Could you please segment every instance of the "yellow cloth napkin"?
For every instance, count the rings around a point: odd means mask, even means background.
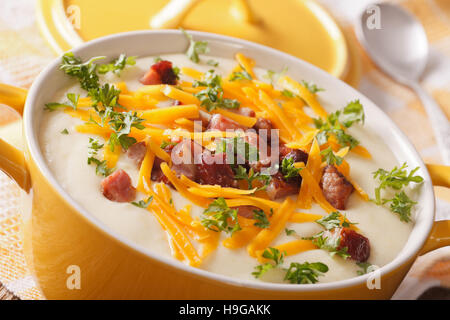
[[[0,5],[0,82],[7,83],[28,88],[43,67],[55,57],[39,33],[35,20],[35,4],[33,0],[1,0]],[[359,89],[388,113],[412,141],[424,159],[430,162],[440,163],[439,153],[430,125],[426,120],[426,114],[417,97],[409,90],[397,84],[378,70],[359,47],[362,58],[362,69],[363,75]],[[0,172],[0,282],[5,287],[0,289],[0,298],[10,298],[14,295],[22,299],[43,299],[25,263],[18,231],[20,221],[19,206],[19,190],[7,176]],[[446,0],[406,0],[404,1],[393,1],[411,10],[424,24],[432,46],[431,61],[424,80],[426,86],[450,118],[450,2]],[[404,281],[409,289],[411,285],[406,281],[412,277],[420,284],[431,277],[438,280],[432,283],[449,287],[449,250],[439,252],[439,260],[435,255],[431,258],[424,256],[417,261],[414,268],[426,265],[429,272],[415,272]],[[319,0],[340,21],[350,38],[354,37],[351,22],[371,0]],[[450,219],[450,204],[444,200],[438,200],[438,215],[443,219]],[[18,116],[0,106],[0,126],[9,123]],[[408,290],[399,292],[397,298],[416,298],[420,291]],[[440,198],[450,200],[449,190],[437,189]],[[420,131],[416,128],[420,122]],[[431,272],[436,269],[441,272]]]

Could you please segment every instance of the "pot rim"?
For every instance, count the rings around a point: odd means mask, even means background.
[[[24,139],[31,158],[35,163],[41,173],[57,193],[88,222],[103,233],[129,248],[149,258],[172,268],[184,271],[190,275],[238,287],[243,287],[265,291],[284,292],[314,292],[340,289],[365,284],[371,273],[342,280],[325,283],[307,284],[282,284],[261,282],[239,279],[188,266],[176,260],[160,256],[135,244],[106,225],[86,210],[63,189],[51,172],[40,150],[38,138],[33,129],[33,114],[37,107],[34,101],[45,83],[47,77],[55,71],[60,63],[60,56],[48,64],[32,84],[26,102],[24,112]],[[273,56],[278,57],[308,69],[339,84],[351,89],[355,95],[362,97],[371,102],[383,116],[388,125],[400,139],[410,154],[410,158],[419,164],[425,181],[430,182],[422,186],[421,194],[425,197],[433,197],[429,207],[422,207],[420,215],[426,215],[428,210],[429,218],[425,223],[421,239],[416,242],[405,254],[406,244],[394,259],[378,269],[382,276],[392,272],[406,263],[418,253],[429,236],[434,220],[435,205],[434,200],[434,193],[431,183],[431,179],[423,161],[408,139],[387,115],[374,103],[358,91],[342,81],[330,75],[324,71],[300,59],[278,50],[248,41],[231,37],[209,33],[189,30],[190,34],[201,40],[209,40],[220,41],[230,44],[265,52]],[[181,34],[179,30],[146,30],[121,33],[107,36],[90,41],[72,50],[74,54],[92,47],[99,46],[104,43],[117,41],[136,36],[146,36],[150,37],[154,34],[170,35]],[[411,240],[411,236],[417,226],[415,225],[408,239],[407,243]]]

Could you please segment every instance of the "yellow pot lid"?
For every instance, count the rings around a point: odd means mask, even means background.
[[[356,85],[359,81],[359,76],[355,76],[354,64],[350,61],[354,54],[350,52],[345,38],[339,27],[326,11],[313,0],[191,0],[172,0],[172,4],[189,2],[192,6],[177,17],[176,24],[186,29],[211,32],[245,39],[266,45],[294,55],[319,67],[333,75]],[[169,4],[170,0],[153,0],[149,1],[133,0],[39,0],[37,8],[38,12],[38,23],[44,36],[55,51],[59,54],[87,41],[110,34],[128,31],[151,29],[152,21],[156,15],[165,16],[161,11]],[[174,21],[168,26],[175,27]]]

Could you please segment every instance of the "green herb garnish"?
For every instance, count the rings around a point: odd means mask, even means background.
[[[322,119],[314,119],[315,127],[320,130],[316,137],[319,144],[321,145],[327,142],[330,135],[333,135],[338,141],[341,146],[348,146],[352,149],[358,145],[359,141],[345,132],[345,128],[349,128],[353,123],[364,122],[364,111],[359,99],[355,101],[351,102],[343,109],[330,114],[325,121]]]
[[[263,184],[263,186],[258,188],[256,191],[265,190],[269,184],[271,180],[271,176],[269,175],[262,174],[261,172],[255,172],[252,167],[251,169],[250,167],[248,174],[246,168],[240,165],[234,169],[235,176],[234,178],[238,180],[243,180],[247,181],[249,190],[253,189],[253,182],[256,181],[261,181],[259,182]]]
[[[375,190],[375,204],[379,205],[383,204],[383,200],[381,198],[381,190],[386,189],[387,187],[391,188],[395,190],[400,190],[404,187],[408,186],[410,182],[421,183],[423,180],[422,176],[418,176],[413,175],[420,169],[417,167],[408,173],[406,169],[408,166],[406,162],[399,168],[395,167],[389,172],[383,169],[379,169],[373,173],[373,178],[379,180],[380,184]]]
[[[200,101],[202,106],[203,106],[209,111],[219,108],[232,109],[236,109],[240,107],[240,102],[234,99],[223,98],[223,90],[221,84],[222,80],[219,75],[214,74],[214,70],[209,70],[205,75],[204,80],[200,81],[195,81],[192,87],[207,87],[199,92],[194,94]]]
[[[282,76],[288,71],[288,67],[284,67],[280,72],[276,72],[272,70],[268,70],[266,74],[263,77],[270,81],[272,85]]]
[[[361,276],[362,275],[367,274],[369,272],[369,268],[373,265],[367,262],[358,262],[356,263],[361,269],[362,270],[357,270],[357,274]]]
[[[282,162],[281,171],[285,179],[288,179],[298,177],[301,170],[301,168],[296,168],[294,165],[294,159],[292,158],[284,158]]]
[[[164,149],[169,146],[174,146],[178,144],[176,142],[166,141],[168,140],[163,140],[160,146],[161,149]]]
[[[54,111],[59,108],[62,108],[69,107],[75,110],[76,110],[78,103],[78,102],[80,95],[72,93],[68,93],[66,96],[68,100],[67,102],[63,103],[58,103],[54,102],[45,104],[45,106],[44,110],[51,111],[49,112]]]
[[[189,42],[189,46],[186,52],[186,54],[192,62],[199,63],[200,61],[199,55],[201,54],[205,54],[209,52],[208,43],[207,41],[194,41],[192,35],[188,34],[183,28],[179,28],[186,37],[188,38]]]
[[[302,80],[303,87],[304,85],[308,90],[309,91],[313,94],[318,93],[316,92],[324,91],[324,89],[322,88],[318,88],[316,84],[311,84],[304,80]]]
[[[219,66],[219,62],[218,62],[214,60],[211,59],[207,61],[206,64],[214,67],[218,67]]]
[[[241,66],[242,71],[237,72],[233,72],[230,76],[229,81],[251,80],[253,79],[252,77],[245,68],[241,65],[240,68]]]
[[[326,216],[322,218],[315,221],[317,223],[322,226],[327,230],[331,230],[335,228],[344,227],[349,227],[357,223],[352,223],[347,220],[346,215],[342,216],[340,212],[336,211],[337,212],[333,212]]]
[[[112,72],[118,75],[120,75],[121,71],[128,65],[134,65],[136,64],[135,57],[134,56],[128,57],[124,54],[121,54],[119,57],[108,64],[103,64],[98,66],[98,73],[102,74],[106,74],[108,72]]]
[[[328,147],[328,148],[321,151],[320,153],[322,157],[322,161],[324,161],[329,165],[334,165],[338,166],[342,164],[343,160],[343,158],[335,155],[331,147]]]
[[[285,232],[287,236],[292,236],[297,234],[295,230],[285,228]]]
[[[153,196],[150,196],[149,198],[145,200],[141,200],[137,202],[131,202],[131,204],[140,208],[146,209],[149,206],[153,199]]]
[[[329,252],[331,256],[337,255],[345,259],[349,258],[350,256],[347,251],[347,247],[339,248],[340,243],[341,239],[338,235],[327,232],[328,236],[323,232],[319,232],[321,233],[315,235],[311,237],[303,238],[306,240],[312,240],[313,244],[317,246],[318,248]]]
[[[270,221],[269,221],[267,216],[264,211],[259,209],[260,210],[254,210],[253,213],[254,211],[253,219],[257,220],[258,221],[253,224],[256,226],[263,229],[268,228],[270,225]]]
[[[299,263],[291,263],[289,269],[288,269],[284,279],[294,284],[312,284],[318,282],[318,277],[321,276],[329,270],[328,266],[320,262],[310,263],[306,262],[301,264]]]
[[[270,247],[266,249],[265,249],[262,255],[265,258],[271,260],[271,261],[255,267],[255,271],[251,274],[256,277],[254,278],[259,278],[264,274],[271,269],[275,268],[282,264],[284,260],[285,252],[280,252],[278,249]]]
[[[241,230],[241,228],[237,219],[237,210],[229,208],[224,198],[220,197],[213,201],[209,206],[204,212],[204,216],[201,222],[205,227],[213,231],[218,232],[224,231],[224,232],[233,234],[235,232]]]
[[[63,55],[61,64],[60,69],[70,76],[74,77],[78,79],[82,88],[87,90],[99,87],[99,79],[97,73],[97,65],[93,62],[106,58],[103,56],[94,57],[84,63],[80,58],[75,56],[71,51]]]
[[[70,134],[69,133],[67,129],[66,128],[64,129],[59,133],[66,135]]]

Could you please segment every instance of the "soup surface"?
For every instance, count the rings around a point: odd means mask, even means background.
[[[181,219],[171,218],[170,223],[183,231],[199,258],[194,263],[188,257],[175,236],[169,232],[160,217],[167,214],[167,210],[159,210],[159,216],[151,206],[156,203],[155,197],[146,209],[148,194],[138,187],[134,201],[118,202],[105,197],[105,175],[95,173],[99,166],[86,160],[92,155],[100,162],[105,159],[110,135],[91,129],[96,125],[85,125],[91,120],[81,112],[92,110],[86,91],[74,79],[74,84],[58,93],[52,101],[66,105],[45,112],[40,131],[40,144],[47,163],[57,180],[70,196],[100,221],[116,232],[151,252],[206,270],[236,278],[270,282],[290,282],[285,277],[291,263],[319,262],[328,266],[328,271],[320,273],[316,281],[327,282],[354,277],[364,268],[361,263],[369,263],[380,267],[391,261],[401,251],[413,227],[413,223],[400,220],[398,215],[390,210],[389,205],[377,205],[354,190],[345,202],[345,209],[340,210],[340,217],[353,224],[346,226],[370,241],[370,256],[358,260],[340,253],[338,246],[330,250],[309,238],[324,232],[322,239],[327,238],[327,230],[308,215],[304,215],[306,222],[301,221],[303,213],[325,216],[337,210],[326,210],[313,195],[309,208],[296,205],[292,209],[299,219],[281,217],[277,207],[262,212],[267,221],[261,228],[253,224],[262,221],[247,215],[245,219],[238,214],[241,229],[232,232],[205,224],[205,217],[215,218],[204,213],[205,208],[195,204],[171,184],[162,182],[167,188],[161,187],[157,193],[161,198],[170,193],[172,198],[164,204],[174,207],[175,213],[188,215],[196,229],[183,225]],[[184,54],[166,54],[156,60],[169,61],[181,70],[177,84],[166,86],[177,88],[190,95],[197,94],[205,85],[191,86],[195,82],[193,70],[199,72],[200,80],[211,70],[222,78],[225,96],[235,99],[226,85],[237,90],[246,86],[272,93],[285,92],[272,100],[283,106],[281,110],[287,113],[291,122],[299,131],[298,139],[305,144],[300,148],[312,158],[311,152],[319,138],[310,133],[310,141],[301,140],[310,130],[301,130],[300,123],[288,113],[287,102],[298,103],[300,109],[307,117],[319,118],[299,96],[284,88],[275,80],[272,88],[270,76],[284,77],[256,67],[251,70],[251,80],[247,76],[248,70],[233,59],[202,56],[199,63],[194,63]],[[351,169],[347,174],[354,186],[358,186],[371,197],[380,182],[371,175],[381,167],[389,171],[398,165],[394,156],[386,144],[377,137],[376,133],[365,128],[361,122],[355,122],[345,132],[356,138],[371,156],[363,156],[341,145],[334,150],[335,157],[343,158]],[[157,91],[158,84],[143,85],[141,81],[151,66],[155,64],[155,57],[137,57],[135,65],[126,66],[120,73],[109,72],[100,75],[100,84],[108,83],[113,84],[122,90],[118,103],[140,116],[143,109],[165,108],[178,104],[185,106],[190,104],[176,102],[165,90],[164,82]],[[122,169],[130,177],[133,190],[137,187],[143,164],[138,166],[121,145],[116,145],[114,165],[109,176]],[[302,171],[308,169],[310,159],[303,170],[301,162],[293,172],[297,179],[303,179],[294,193],[290,193],[291,203],[298,204],[306,183]],[[192,118],[178,122],[143,124],[148,128],[177,129],[191,125]],[[322,98],[320,91],[310,90],[329,115],[342,107]],[[315,185],[323,190],[325,182],[320,179],[327,165],[325,153],[327,145],[321,144],[319,180],[315,179]],[[276,266],[276,259],[265,259],[260,256],[269,248],[280,248],[279,253],[284,256],[284,261]],[[246,196],[260,196],[286,209],[286,197],[269,198],[263,190]],[[239,248],[231,248],[226,239],[244,232],[250,233],[247,240],[232,242]],[[151,137],[159,147],[162,143],[172,147],[181,141]],[[70,92],[80,96],[76,110],[67,102]],[[268,272],[256,277],[257,267],[269,263]],[[210,201],[221,197],[204,197],[194,188],[191,194]],[[138,92],[144,92],[140,97],[143,106],[133,106]],[[104,146],[92,154],[93,140]],[[229,226],[235,226],[236,222],[231,214],[226,221]],[[252,252],[251,244],[258,236],[261,241]],[[149,139],[138,135],[136,141],[146,141],[148,151]],[[230,82],[229,74],[237,73],[239,79]],[[257,110],[255,117],[273,114]],[[237,99],[241,104],[241,108],[251,103]],[[240,190],[247,190],[240,179]],[[152,181],[151,189],[160,183]],[[239,199],[245,196],[238,195],[229,197]],[[201,241],[202,234],[210,240]],[[292,246],[282,246],[292,241]],[[229,113],[236,110],[222,109]],[[153,160],[160,157],[157,153]],[[136,128],[131,133],[140,131]]]

